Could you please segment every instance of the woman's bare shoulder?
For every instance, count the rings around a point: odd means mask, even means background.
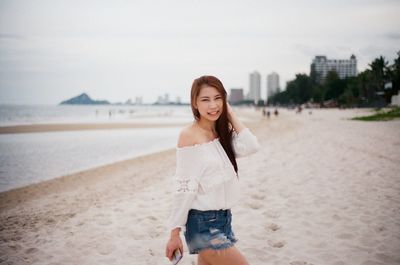
[[[194,125],[189,125],[185,127],[180,131],[180,132],[178,140],[178,148],[180,148],[188,146],[192,146],[196,144],[197,142],[197,131]]]

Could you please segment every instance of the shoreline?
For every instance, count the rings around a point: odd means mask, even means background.
[[[187,123],[131,123],[81,123],[67,124],[61,123],[59,124],[45,124],[23,125],[0,127],[0,134],[12,134],[57,132],[101,130],[135,129],[169,128],[176,127],[182,127],[189,124]],[[119,164],[124,162],[128,163],[133,161],[142,157],[149,157],[151,160],[151,156],[159,153],[166,152],[169,150],[175,150],[172,148],[167,148],[160,151],[152,151],[148,153],[117,161],[111,162],[66,174],[67,175],[60,175],[47,180],[39,181],[34,183],[21,186],[2,191],[0,191],[0,195],[14,190],[27,190],[31,185],[36,186],[41,186],[41,183],[51,183],[51,181],[59,179],[64,179],[70,176],[72,178],[77,175],[84,174],[90,175],[92,171],[96,172],[96,169],[106,167],[118,167]],[[248,119],[253,119],[252,123],[244,120],[244,124],[251,124],[256,123],[253,121],[258,119],[256,112],[249,112],[246,109],[242,115]],[[67,181],[62,181],[60,182],[64,183]],[[0,209],[1,207],[1,201],[0,203]]]
[[[135,166],[137,166],[147,161],[157,160],[161,157],[171,157],[174,153],[175,149],[169,149],[167,150],[161,151],[124,160],[115,162],[92,168],[71,174],[61,176],[51,179],[35,183],[5,191],[0,192],[0,212],[5,208],[15,207],[15,205],[29,201],[34,200],[60,192],[66,192],[77,189],[81,189],[83,184],[84,186],[88,186],[97,182],[103,182],[107,181],[108,176],[105,172],[115,171],[115,176],[123,172],[120,171],[129,170],[133,170]]]
[[[0,134],[8,134],[31,133],[48,132],[71,131],[98,130],[121,129],[149,128],[174,127],[178,127],[184,125],[188,123],[168,123],[164,124],[156,123],[96,123],[52,123],[50,124],[40,124],[22,125],[4,126],[0,127]]]
[[[154,160],[159,157],[174,155],[175,148],[170,148],[165,150],[153,152],[148,154],[138,156],[90,168],[77,172],[71,174],[63,175],[47,180],[41,181],[23,186],[4,191],[0,191],[0,211],[8,203],[12,203],[9,198],[7,201],[5,198],[10,197],[15,197],[15,194],[23,194],[18,200],[26,201],[30,196],[30,199],[35,199],[39,194],[39,197],[44,196],[49,192],[49,194],[59,191],[64,191],[65,187],[69,188],[70,187],[76,187],[76,182],[82,182],[82,177],[95,178],[95,176],[103,170],[114,170],[121,167],[125,168],[130,164],[137,164],[137,161]],[[40,132],[65,131],[86,130],[96,130],[100,128],[105,130],[110,129],[141,128],[155,128],[183,126],[187,124],[126,124],[122,123],[120,124],[52,124],[50,125],[42,124],[38,126],[34,125],[27,125],[9,126],[12,127],[16,127],[17,131],[11,133]],[[250,123],[244,122],[244,124],[250,128],[255,128],[257,127],[255,122]],[[39,189],[46,192],[42,194],[38,193]],[[0,127],[0,134],[2,134],[1,129],[7,127]],[[61,185],[65,185],[61,190]],[[22,126],[23,130],[19,130]],[[36,130],[37,128],[43,130]],[[3,204],[6,200],[7,203]]]

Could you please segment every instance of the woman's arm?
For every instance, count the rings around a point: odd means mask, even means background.
[[[171,260],[174,252],[178,247],[183,254],[183,245],[180,236],[181,227],[185,225],[188,213],[190,209],[192,202],[196,196],[198,189],[198,179],[201,173],[202,163],[197,162],[201,154],[198,149],[190,148],[185,148],[183,147],[191,146],[193,142],[192,135],[187,129],[181,131],[178,141],[178,145],[176,161],[177,162],[176,171],[174,178],[175,188],[172,204],[171,214],[168,222],[168,226],[171,230],[170,237],[167,244],[165,255]]]
[[[228,118],[234,129],[237,133],[240,133],[245,127],[245,126],[238,118],[234,112],[232,108],[228,102],[227,104]]]
[[[256,152],[260,149],[260,146],[257,139],[243,123],[241,122],[233,111],[229,103],[227,103],[228,113],[228,117],[235,131],[233,134],[232,142],[234,151],[237,158],[246,156]]]
[[[182,241],[180,237],[180,232],[181,228],[176,228],[171,231],[171,233],[170,238],[167,244],[166,248],[166,252],[165,254],[167,258],[171,261],[172,259],[173,253],[178,247],[180,250],[182,254],[183,252],[183,246]]]

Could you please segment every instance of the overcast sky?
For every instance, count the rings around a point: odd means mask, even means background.
[[[391,63],[400,49],[400,0],[340,0],[280,1],[234,0],[195,1],[187,0],[149,1],[29,0],[0,0],[0,104],[57,104],[61,101],[85,92],[95,99],[106,99],[112,102],[123,101],[141,95],[145,103],[154,102],[158,96],[168,93],[173,100],[179,95],[183,101],[188,101],[192,80],[200,75],[209,74],[219,77],[228,91],[232,88],[243,88],[247,93],[249,84],[249,73],[256,70],[262,74],[262,99],[266,93],[266,75],[273,71],[280,75],[280,84],[283,89],[287,81],[293,79],[296,73],[309,73],[310,63],[315,55],[325,55],[333,59],[347,59],[354,53],[358,60],[358,71],[364,70],[373,59],[382,55]]]

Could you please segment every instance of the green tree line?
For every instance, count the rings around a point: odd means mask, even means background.
[[[328,73],[323,83],[317,82],[317,77],[315,72],[311,71],[310,75],[304,74],[296,74],[295,79],[287,82],[286,90],[274,95],[268,100],[268,104],[293,105],[297,105],[307,103],[319,103],[322,107],[328,101],[336,105],[349,107],[354,106],[362,107],[365,106],[384,106],[390,103],[392,95],[397,94],[400,89],[400,50],[392,65],[382,56],[373,60],[367,69],[361,72],[356,77],[349,77],[341,80],[335,70]]]

